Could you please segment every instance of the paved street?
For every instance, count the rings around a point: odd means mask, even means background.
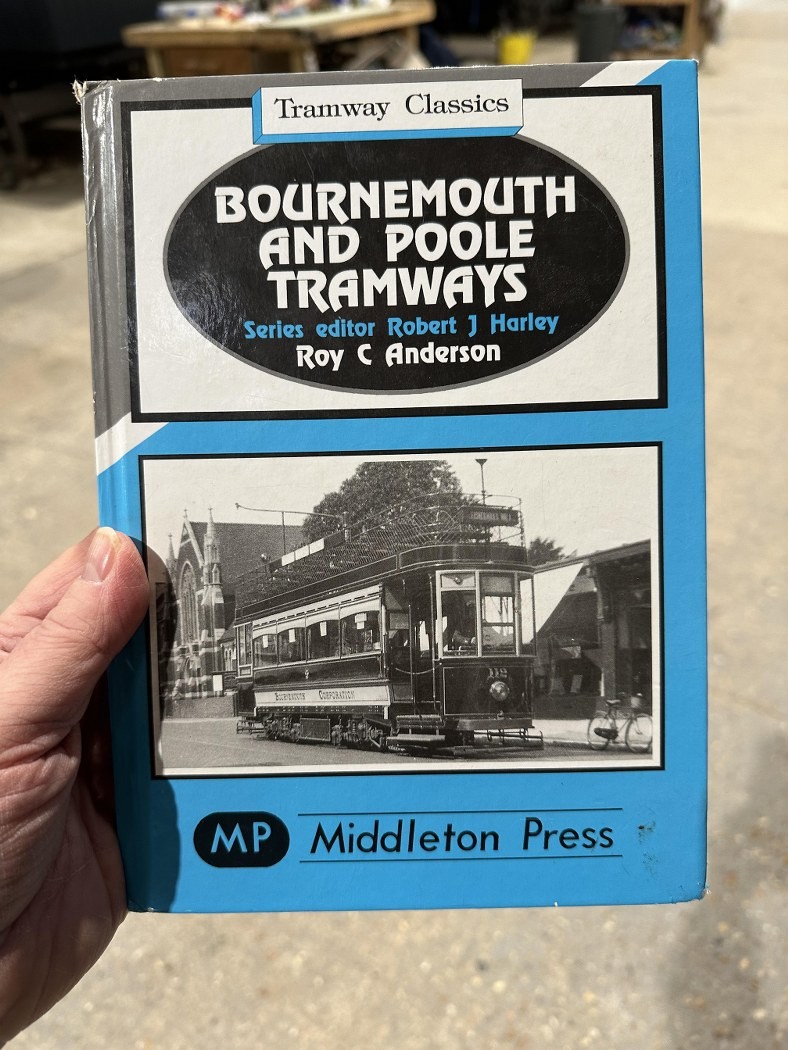
[[[778,1050],[788,1037],[785,967],[785,788],[778,775],[785,762],[786,514],[785,458],[788,213],[785,196],[788,119],[788,11],[780,0],[733,0],[722,44],[709,50],[701,76],[707,370],[710,654],[711,682],[709,896],[681,906],[464,912],[130,917],[99,964],[66,1000],[11,1044],[13,1050],[247,1050],[251,1047],[394,1050],[570,1050]],[[0,599],[8,601],[31,575],[95,523],[83,207],[79,170],[73,166],[44,174],[0,201]]]
[[[446,768],[447,763],[460,770],[468,761],[478,761],[497,766],[516,765],[519,769],[548,763],[568,767],[590,762],[620,765],[638,764],[642,757],[628,752],[621,741],[599,751],[591,751],[587,742],[587,721],[553,721],[539,726],[545,737],[545,746],[541,750],[510,747],[484,746],[484,740],[478,741],[479,753],[456,757],[449,756],[411,755],[393,751],[382,752],[317,744],[299,744],[266,739],[261,735],[236,732],[236,719],[168,719],[162,726],[162,752],[166,766],[172,769],[208,769],[220,767],[300,768],[318,766],[337,766],[398,765],[407,767],[419,762]]]

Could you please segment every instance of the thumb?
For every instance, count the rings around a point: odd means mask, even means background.
[[[148,585],[142,561],[132,541],[109,528],[99,528],[94,535],[79,576],[68,587],[43,620],[18,644],[3,665],[3,689],[0,698],[0,725],[6,748],[19,747],[45,751],[58,744],[81,718],[100,676],[138,627],[148,607]]]

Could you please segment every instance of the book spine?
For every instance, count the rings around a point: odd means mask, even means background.
[[[85,186],[88,277],[99,523],[123,529],[135,537],[139,531],[131,524],[138,519],[138,508],[130,504],[138,491],[136,477],[131,477],[129,463],[116,465],[134,443],[128,376],[129,334],[126,320],[125,209],[122,174],[124,161],[120,129],[120,84],[102,83],[75,87],[82,110],[82,134]],[[129,905],[132,910],[146,910],[150,884],[151,829],[134,797],[148,788],[133,763],[130,749],[116,746],[113,750],[115,783],[126,787],[116,792],[116,819],[126,877]],[[112,732],[116,742],[128,737],[128,699],[146,688],[140,667],[144,667],[144,638],[138,633],[108,671]]]
[[[97,463],[97,475],[126,450],[106,448],[120,437],[125,427],[116,425],[129,414],[130,405],[126,404],[112,376],[127,368],[118,356],[127,352],[128,342],[127,332],[121,330],[121,319],[125,314],[125,280],[123,218],[123,197],[119,175],[122,169],[122,155],[118,127],[117,84],[103,83],[85,86],[77,92],[82,107],[83,153],[84,158],[89,305]],[[114,517],[118,508],[112,503],[118,495],[102,487],[99,512],[102,523]]]

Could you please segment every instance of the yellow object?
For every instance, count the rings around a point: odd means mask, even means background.
[[[498,39],[498,64],[503,65],[518,65],[527,64],[530,60],[537,34],[531,31],[515,31],[501,34]]]

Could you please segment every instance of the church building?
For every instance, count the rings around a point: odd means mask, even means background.
[[[196,717],[234,713],[223,709],[228,705],[224,695],[234,684],[235,644],[232,630],[237,582],[242,575],[257,568],[261,561],[274,560],[303,543],[300,526],[215,522],[210,508],[206,521],[191,520],[185,510],[176,549],[171,534],[166,563],[166,583],[158,587],[157,606],[159,665],[159,690],[162,713],[166,716]]]

